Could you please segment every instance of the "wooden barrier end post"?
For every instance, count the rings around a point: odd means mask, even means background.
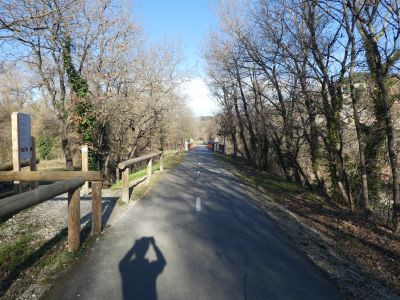
[[[102,228],[102,182],[100,181],[94,181],[96,182],[92,182],[92,235],[96,236],[97,235],[101,234]]]
[[[128,203],[129,201],[129,168],[126,168],[122,173],[122,200],[124,203]]]
[[[160,157],[160,171],[162,172],[164,169],[164,154],[161,154]]]
[[[71,252],[75,251],[79,248],[80,244],[80,189],[77,189],[68,193],[68,251]]]
[[[116,171],[115,175],[116,173],[116,182],[120,180],[120,171],[118,167],[117,167],[115,171]]]
[[[21,168],[20,163],[19,145],[18,128],[18,112],[14,112],[11,114],[11,118],[12,140],[12,155],[13,167],[13,171],[20,171]],[[17,195],[18,194],[22,192],[22,189],[21,182],[17,181],[14,181],[14,191]]]
[[[149,183],[152,175],[152,159],[150,159],[148,160],[147,169],[147,174],[146,183]]]
[[[88,159],[88,145],[83,145],[81,148],[81,170],[83,171],[87,171],[89,170]],[[90,182],[86,181],[82,188],[82,192],[83,196],[87,197],[89,194],[89,183]]]

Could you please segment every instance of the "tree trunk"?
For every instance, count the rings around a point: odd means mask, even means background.
[[[239,128],[239,134],[243,144],[247,160],[249,164],[252,164],[252,157],[249,150],[245,137],[244,131],[244,127],[242,119],[240,113],[237,101],[237,94],[233,95],[234,105],[237,116]]]
[[[385,85],[383,76],[379,75],[377,77],[377,82],[381,95],[383,101],[383,105],[385,109],[385,113],[384,115],[386,128],[387,144],[390,164],[391,168],[392,176],[393,207],[393,225],[395,232],[400,233],[400,204],[399,175],[397,165],[397,153],[395,147],[395,143],[393,122],[391,114],[389,101],[388,92]]]
[[[353,114],[355,123],[359,154],[360,169],[361,179],[362,201],[362,208],[365,214],[370,214],[371,209],[369,200],[368,189],[368,180],[366,163],[365,158],[365,144],[361,134],[360,123],[360,119],[356,104],[357,102],[354,85],[352,82],[352,79],[350,79],[350,85],[353,108]],[[353,95],[354,92],[354,97]]]
[[[356,41],[354,35],[355,23],[353,18],[351,23],[350,20],[345,13],[346,31],[348,35],[351,49],[350,54],[350,68],[349,73],[350,95],[352,102],[353,114],[355,125],[359,151],[359,164],[361,177],[362,205],[361,204],[364,214],[366,215],[370,214],[370,207],[368,191],[368,180],[366,163],[365,156],[365,144],[364,140],[362,136],[360,116],[358,110],[357,104],[358,102],[359,96],[354,85],[354,75],[356,56]]]
[[[238,149],[236,133],[236,129],[233,125],[231,128],[231,135],[233,147],[233,157],[236,158],[237,158]]]
[[[69,140],[68,138],[67,127],[64,120],[61,120],[61,142],[64,155],[66,164],[66,169],[69,170],[73,170],[73,160],[71,152]]]
[[[243,89],[242,84],[237,65],[235,65],[236,69],[236,79],[238,83],[240,93],[243,105],[243,108],[244,112],[247,122],[248,125],[246,127],[248,130],[250,137],[250,145],[252,149],[252,152],[250,164],[256,167],[257,167],[257,149],[256,142],[257,140],[255,135],[251,118],[248,111],[248,107]]]
[[[368,183],[367,170],[365,158],[365,144],[362,136],[361,129],[361,125],[360,118],[357,106],[358,98],[354,84],[354,61],[352,58],[352,64],[350,70],[349,76],[350,86],[350,93],[352,101],[354,121],[355,123],[356,133],[358,144],[360,169],[361,177],[362,202],[362,207],[363,211],[366,215],[370,214],[371,209],[369,200],[368,189]]]

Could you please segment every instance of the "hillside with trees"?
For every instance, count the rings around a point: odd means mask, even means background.
[[[57,158],[65,160],[65,168],[72,169],[77,162],[81,144],[88,144],[90,151],[90,169],[103,170],[106,175],[112,175],[117,162],[157,149],[175,149],[182,136],[181,127],[190,129],[191,113],[177,89],[188,77],[182,67],[181,49],[171,41],[148,42],[143,29],[134,16],[132,6],[129,2],[104,0],[98,1],[87,0],[67,1],[62,0],[40,1],[19,0],[15,1],[1,1],[0,6],[0,41],[1,45],[0,76],[0,144],[1,148],[0,163],[11,161],[11,143],[10,116],[12,111],[29,112],[32,117],[33,134],[36,138],[39,158],[47,160]]]
[[[259,192],[261,204],[268,215],[274,215],[275,204],[280,205],[302,223],[332,240],[330,246],[322,246],[301,238],[308,232],[297,225],[291,226],[288,218],[283,221],[275,218],[292,240],[300,239],[298,246],[317,264],[338,282],[349,298],[387,298],[367,293],[379,290],[366,281],[360,282],[348,268],[353,263],[374,278],[371,282],[380,282],[400,292],[400,247],[398,238],[400,231],[400,196],[398,155],[400,148],[400,82],[399,78],[400,56],[400,5],[399,1],[345,0],[322,1],[308,0],[271,0],[239,1],[223,0],[218,3],[219,28],[210,34],[204,56],[208,69],[209,87],[221,110],[214,120],[219,138],[227,138],[226,152],[234,158],[228,161],[239,177]],[[332,262],[333,253],[323,254],[325,247],[339,251],[347,263]]]
[[[397,232],[400,232],[400,204],[398,152],[400,144],[399,80],[398,73],[400,54],[400,7],[398,1],[299,1],[261,0],[249,2],[228,1],[221,1],[219,9],[220,30],[211,34],[207,51],[203,54],[208,63],[209,85],[221,108],[220,119],[226,135],[234,146],[233,154],[241,153],[248,163],[258,169],[270,171],[288,180],[310,188],[339,206],[368,217],[374,215]]]

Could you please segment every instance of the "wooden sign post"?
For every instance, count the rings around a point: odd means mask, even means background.
[[[18,126],[18,114],[17,112],[13,112],[11,116],[12,141],[12,153],[13,171],[20,171],[21,167],[20,162],[21,162],[19,152],[19,138],[18,131],[19,133]],[[14,181],[14,192],[17,194],[22,192],[22,188],[20,182],[18,181]]]
[[[36,162],[36,155],[35,138],[31,136],[31,120],[30,115],[22,113],[17,112],[13,112],[11,116],[12,140],[12,153],[13,171],[20,171],[22,166],[21,165],[21,161],[29,161],[30,171],[37,171]],[[22,186],[20,181],[14,181],[14,189],[15,193],[22,193]],[[38,182],[31,182],[31,189],[38,188]]]
[[[36,153],[36,145],[35,138],[33,137],[31,137],[32,153],[32,155],[30,159],[30,171],[37,171],[37,167],[36,162],[37,164]],[[38,181],[35,181],[31,183],[31,189],[34,189],[38,187]]]

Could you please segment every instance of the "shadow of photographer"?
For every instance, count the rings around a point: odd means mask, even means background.
[[[122,279],[123,299],[137,299],[156,300],[157,298],[156,281],[159,274],[161,274],[166,264],[165,258],[155,242],[154,237],[143,237],[143,238],[136,240],[133,246],[119,263],[119,269]],[[152,246],[156,255],[156,261],[150,261],[145,258],[146,254],[150,247]]]

